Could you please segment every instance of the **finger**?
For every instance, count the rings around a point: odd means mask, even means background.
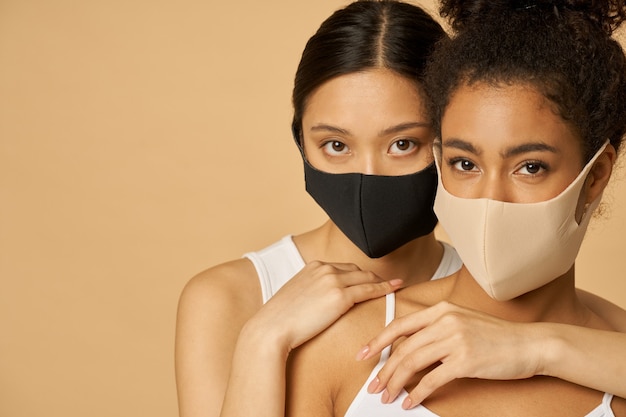
[[[341,287],[348,287],[360,285],[365,284],[379,284],[389,282],[389,281],[382,278],[370,271],[364,271],[359,270],[355,271],[336,271],[327,275],[331,276],[339,282]],[[394,283],[396,282],[394,279]]]
[[[394,320],[387,326],[373,339],[364,346],[357,354],[357,360],[363,360],[368,359],[374,355],[379,353],[387,346],[395,342],[398,338],[412,334],[422,330],[450,312],[465,311],[469,313],[472,312],[447,302],[440,302],[435,305],[418,312],[412,313]]]
[[[361,349],[357,355],[357,360],[363,360],[368,359],[373,356],[380,353],[386,347],[393,343],[401,337],[412,335],[422,330],[432,323],[433,319],[432,315],[433,311],[429,309],[426,309],[421,311],[414,313],[395,319],[388,325],[376,336],[372,339]]]
[[[384,383],[388,395],[389,401],[394,401],[410,380],[419,372],[431,365],[440,361],[443,356],[440,351],[440,344],[433,343],[423,347],[417,352],[413,352],[409,355],[404,356],[402,360],[395,368],[388,378],[387,382],[386,377],[379,377],[379,382]]]
[[[356,264],[350,263],[325,263],[326,265],[330,265],[338,270],[348,272],[357,271],[361,271],[361,270]]]
[[[429,366],[440,360],[441,356],[441,351],[439,347],[432,347],[433,344],[438,343],[437,339],[438,335],[437,332],[425,330],[415,334],[400,343],[393,351],[377,375],[380,390],[386,387],[392,377],[400,367],[406,368],[410,367],[409,372],[411,376]],[[399,382],[403,387],[408,380]]]
[[[343,290],[346,298],[351,305],[372,299],[378,298],[386,295],[398,289],[402,286],[403,281],[399,279],[395,279],[390,281],[385,281],[377,283],[358,283],[347,287]]]
[[[330,263],[314,260],[307,263],[304,268],[300,271],[299,276],[302,272],[311,273],[315,273],[323,275],[336,273],[349,272],[361,271],[357,265],[350,263]]]
[[[422,378],[418,384],[409,394],[404,400],[402,406],[405,409],[413,408],[421,403],[436,390],[458,377],[450,371],[455,367],[449,363],[443,363],[422,377]]]

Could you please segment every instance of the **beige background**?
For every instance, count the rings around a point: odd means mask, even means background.
[[[322,20],[346,1],[196,1],[128,0],[88,1],[0,0],[0,416],[169,416],[177,414],[173,370],[173,339],[177,298],[185,282],[201,269],[262,247],[288,233],[298,233],[319,224],[325,217],[304,191],[300,158],[290,136],[290,92],[295,68],[305,42]],[[579,261],[580,284],[626,307],[626,283],[621,274],[626,227],[626,185],[619,183],[619,189],[610,193],[608,215],[594,224]]]

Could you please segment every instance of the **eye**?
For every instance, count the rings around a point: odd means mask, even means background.
[[[529,161],[524,163],[518,172],[523,175],[535,176],[540,175],[544,171],[549,168],[543,163],[538,161]]]
[[[468,159],[460,158],[455,158],[457,159],[453,159],[449,160],[448,165],[459,171],[463,171],[467,172],[474,171],[477,169],[475,164],[469,160]]]
[[[347,145],[339,141],[328,141],[322,145],[322,150],[329,155],[343,155],[349,153],[349,149]]]
[[[401,139],[394,142],[389,149],[389,154],[404,154],[412,152],[417,146],[414,141],[406,139]]]

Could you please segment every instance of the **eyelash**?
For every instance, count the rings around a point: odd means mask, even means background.
[[[350,148],[344,143],[340,141],[336,140],[330,140],[321,144],[320,148],[328,155],[333,156],[337,156],[344,155],[345,150]],[[340,144],[342,147],[341,151],[337,151],[333,149],[332,153],[327,151],[330,145],[331,149],[334,144]]]
[[[406,139],[398,139],[394,141],[391,145],[389,149],[391,150],[394,146],[399,149],[399,154],[405,155],[404,154],[414,153],[419,147],[418,143],[414,140],[408,139],[404,138]],[[404,144],[409,148],[405,150],[399,148],[399,143],[402,143]],[[395,153],[390,151],[391,155]]]
[[[470,159],[463,157],[456,157],[454,158],[450,158],[447,160],[447,164],[450,168],[455,169],[458,171],[466,172],[470,172],[470,170],[466,170],[458,169],[455,168],[455,165],[460,162],[468,162],[473,165],[473,169],[476,165]]]
[[[320,149],[324,150],[328,155],[335,156],[343,155],[347,148],[349,152],[349,147],[344,143],[340,141],[336,140],[329,140],[320,144]],[[409,148],[408,150],[397,149],[399,150],[398,154],[412,153],[420,147],[414,140],[408,139],[398,139],[391,145],[390,149],[395,146],[398,147],[401,142]],[[341,151],[339,151],[332,149],[334,144],[341,144],[342,148]],[[328,152],[329,147],[334,152]],[[394,152],[390,152],[388,153],[394,154]]]
[[[538,167],[540,171],[541,172],[524,174],[523,175],[537,176],[540,175],[545,171],[549,171],[549,166],[546,164],[540,161],[534,160],[530,160],[522,163],[520,167],[516,172],[520,170],[525,168],[527,169],[529,165],[533,165]]]
[[[523,169],[528,169],[529,166],[534,166],[538,167],[538,172],[533,173],[528,171],[528,174],[523,174],[521,175],[536,176],[543,174],[541,173],[550,170],[550,166],[541,161],[535,160],[528,160],[521,163],[519,168],[514,172],[518,172]],[[472,165],[472,169],[470,170],[457,169],[457,171],[468,172],[472,171],[476,165],[470,159],[463,157],[457,157],[448,159],[447,163],[449,167],[454,168],[457,163],[462,162],[467,162]]]

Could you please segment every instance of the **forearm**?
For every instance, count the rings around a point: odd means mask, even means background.
[[[545,344],[540,342],[538,351],[542,358],[542,368],[539,373],[563,379],[584,386],[626,398],[626,334],[567,325],[548,323],[538,323],[533,325],[539,336],[544,340]]]
[[[284,417],[285,399],[286,363],[289,350],[283,346],[278,339],[259,329],[253,322],[249,322],[244,328],[241,333],[234,352],[231,373],[220,417],[237,417],[248,415],[258,417]]]

